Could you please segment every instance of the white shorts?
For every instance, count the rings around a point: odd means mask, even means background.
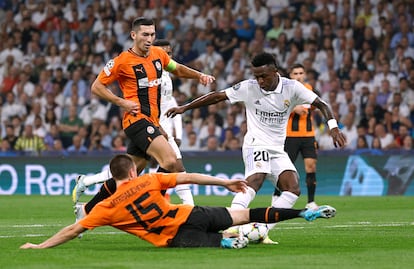
[[[298,174],[296,169],[294,165],[291,161],[287,154],[282,147],[268,149],[270,148],[255,146],[244,146],[242,151],[243,153],[243,159],[245,166],[245,176],[246,178],[254,174],[259,173],[267,173],[266,179],[270,180],[276,188],[279,176],[283,171],[290,170],[294,171]]]
[[[177,159],[182,159],[182,156],[181,151],[180,151],[178,146],[175,141],[174,137],[170,136],[168,136],[168,143],[170,144],[174,151],[176,155]]]

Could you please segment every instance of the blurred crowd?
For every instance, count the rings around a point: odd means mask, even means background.
[[[216,77],[215,83],[204,87],[195,81],[173,78],[175,98],[179,104],[185,104],[203,94],[225,88],[250,77],[250,60],[255,54],[264,51],[274,54],[278,62],[280,74],[286,76],[289,66],[299,62],[305,66],[308,81],[331,106],[348,140],[347,149],[413,150],[414,94],[414,8],[412,1],[358,0],[237,0],[216,1],[212,0],[138,0],[74,0],[70,1],[48,0],[1,0],[0,5],[0,152],[36,154],[49,152],[82,153],[97,151],[124,151],[128,142],[121,128],[122,111],[116,106],[103,102],[90,93],[90,86],[107,61],[131,46],[130,26],[133,19],[142,15],[156,20],[157,38],[167,38],[173,46],[173,59]],[[181,145],[182,151],[193,150],[213,151],[224,150],[239,150],[246,130],[244,109],[243,105],[223,103],[189,111],[183,117],[184,129]],[[320,149],[329,150],[334,148],[323,118],[315,110],[314,119]],[[116,84],[111,89],[117,94],[121,94]]]

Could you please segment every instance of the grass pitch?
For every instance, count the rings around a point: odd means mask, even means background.
[[[187,249],[177,249],[157,248],[133,236],[121,232],[110,227],[99,228],[85,234],[81,240],[77,239],[55,248],[42,250],[20,250],[19,246],[27,241],[35,243],[41,242],[65,226],[74,221],[71,199],[67,196],[20,196],[0,196],[0,268],[115,268],[166,268],[170,269],[199,268],[217,269],[246,268],[260,269],[265,268],[376,268],[412,268],[414,263],[414,197],[405,196],[369,197],[352,197],[318,196],[317,203],[333,205],[337,210],[337,216],[331,220],[319,219],[311,223],[301,219],[295,219],[279,223],[277,227],[270,232],[270,237],[279,242],[279,245],[250,244],[247,248],[238,250],[213,248]],[[196,204],[229,206],[232,197],[218,197],[196,196]],[[250,207],[266,206],[269,204],[270,197],[258,195]],[[299,208],[305,204],[305,197],[301,197],[295,207]]]

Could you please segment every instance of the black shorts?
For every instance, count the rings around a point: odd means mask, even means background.
[[[229,228],[233,222],[229,212],[226,208],[222,207],[195,206],[185,223],[181,225],[176,235],[168,246],[171,247],[220,247],[221,245],[222,234],[218,232]]]
[[[130,141],[127,148],[127,153],[131,155],[144,158],[148,160],[151,158],[146,152],[150,144],[154,139],[160,135],[162,135],[158,127],[153,124],[145,119],[141,119],[129,126],[124,131],[126,135]]]
[[[315,139],[315,137],[286,137],[285,146],[285,151],[288,153],[289,157],[293,163],[295,162],[297,158],[299,153],[301,153],[302,157],[305,158],[309,158],[316,159],[317,157],[317,143]]]

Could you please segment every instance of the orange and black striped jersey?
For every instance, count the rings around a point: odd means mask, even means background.
[[[123,120],[123,127],[124,129],[133,123],[143,118],[153,123],[154,125],[159,126],[160,108],[161,78],[163,69],[169,64],[170,58],[166,52],[162,48],[152,46],[147,57],[142,57],[133,52],[132,49],[123,52],[118,56],[108,62],[98,76],[99,81],[105,85],[109,85],[117,80],[125,99],[137,102],[140,106],[139,113],[135,116],[128,113],[124,113]]]
[[[175,204],[170,204],[161,193],[160,190],[164,190],[176,186],[176,181],[177,173],[156,173],[152,174],[145,174],[139,177],[129,181],[119,186],[114,194],[96,205],[88,215],[79,222],[84,228],[91,229],[102,226],[108,225],[139,237],[151,243],[156,246],[162,247],[167,246],[172,239],[176,234],[179,228],[188,218],[193,208],[191,205]]]
[[[310,137],[315,136],[315,133],[312,121],[312,114],[309,107],[308,109],[307,107],[308,113],[305,115],[299,115],[294,112],[291,113],[289,117],[286,136],[289,137]],[[310,90],[313,91],[312,87],[310,84],[304,83],[304,86]]]

